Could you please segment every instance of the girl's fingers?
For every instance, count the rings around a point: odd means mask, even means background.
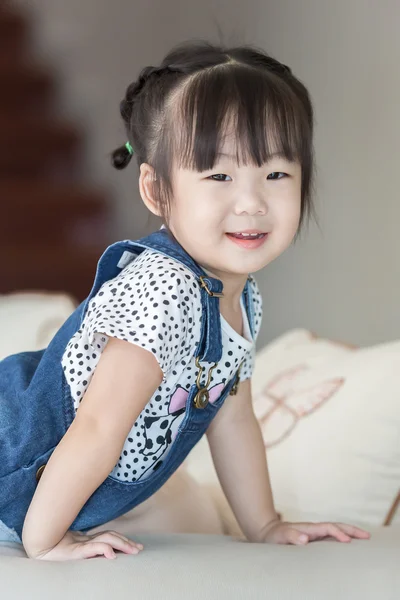
[[[341,542],[349,542],[351,541],[351,537],[346,533],[339,528],[336,524],[332,523],[327,523],[327,529],[328,533],[327,534]]]
[[[335,524],[331,523],[293,523],[294,527],[298,528],[298,531],[302,533],[307,534],[310,540],[314,540],[323,538],[329,536],[333,537],[339,541],[344,542],[348,542],[352,539],[345,533],[340,530]]]
[[[98,539],[98,537],[103,535],[106,534],[111,534],[112,536],[116,536],[128,543],[132,544],[140,549],[143,549],[143,544],[136,542],[135,541],[128,538],[120,533],[116,531],[111,530],[107,530],[94,534],[92,534],[93,539]]]
[[[140,550],[135,543],[122,536],[122,538],[114,532],[107,532],[109,531],[97,534],[92,543],[99,542],[99,543],[103,542],[111,546],[115,549],[126,553],[133,554],[137,554]]]
[[[96,556],[102,555],[106,558],[111,559],[115,559],[116,555],[111,545],[101,542],[92,541],[84,543],[80,546],[77,558],[92,558]]]
[[[367,539],[370,537],[370,533],[362,529],[352,525],[341,523],[336,523],[337,527],[338,526],[350,536],[354,538]]]
[[[285,543],[288,543],[298,545],[303,545],[307,543],[309,539],[307,535],[296,529],[292,528],[288,528],[285,532]]]
[[[285,527],[278,527],[268,535],[266,541],[270,541],[279,544],[286,544],[303,545],[308,542],[308,535],[303,532],[298,530],[293,527],[283,526]]]
[[[110,531],[107,533],[110,533],[121,538],[123,540],[131,544],[132,544],[141,550],[143,549],[143,544],[140,543],[130,539],[123,535],[118,532],[114,531]]]
[[[362,539],[366,539],[371,536],[367,532],[354,526],[340,523],[300,523],[295,525],[297,525],[301,531],[309,534],[312,539],[315,539],[327,536],[333,537],[341,542],[350,542],[352,537],[356,537]]]

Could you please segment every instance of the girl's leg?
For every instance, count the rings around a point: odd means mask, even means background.
[[[185,467],[181,467],[174,474],[154,495],[144,502],[119,518],[91,530],[89,533],[93,533],[110,529],[132,537],[139,533],[188,533],[221,534],[225,533],[222,521],[214,499],[206,488],[198,483],[186,472]]]

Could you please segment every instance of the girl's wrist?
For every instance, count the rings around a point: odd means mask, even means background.
[[[275,511],[270,516],[268,520],[257,534],[253,536],[246,536],[249,542],[259,543],[264,541],[265,537],[271,528],[277,524],[281,522],[281,515]]]

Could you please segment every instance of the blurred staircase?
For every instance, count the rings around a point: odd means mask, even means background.
[[[48,70],[34,63],[31,58],[29,17],[0,0],[0,254],[0,293],[25,290],[66,291],[80,300],[87,296],[94,278],[97,260],[109,242],[108,224],[110,214],[109,203],[103,190],[87,188],[81,178],[81,161],[83,146],[83,135],[74,125],[57,116],[56,95],[57,87],[54,75]]]

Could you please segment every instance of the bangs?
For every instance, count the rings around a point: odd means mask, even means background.
[[[168,145],[175,163],[178,167],[202,172],[213,168],[218,159],[218,155],[227,136],[232,136],[233,153],[239,166],[251,164],[259,167],[270,160],[273,155],[278,155],[291,162],[299,162],[302,166],[310,161],[309,152],[312,142],[312,126],[302,104],[291,88],[284,80],[273,73],[235,63],[227,63],[217,67],[204,70],[194,75],[179,91],[171,107],[169,114],[171,121],[169,131],[173,133]],[[182,124],[178,132],[173,124],[178,122]]]

